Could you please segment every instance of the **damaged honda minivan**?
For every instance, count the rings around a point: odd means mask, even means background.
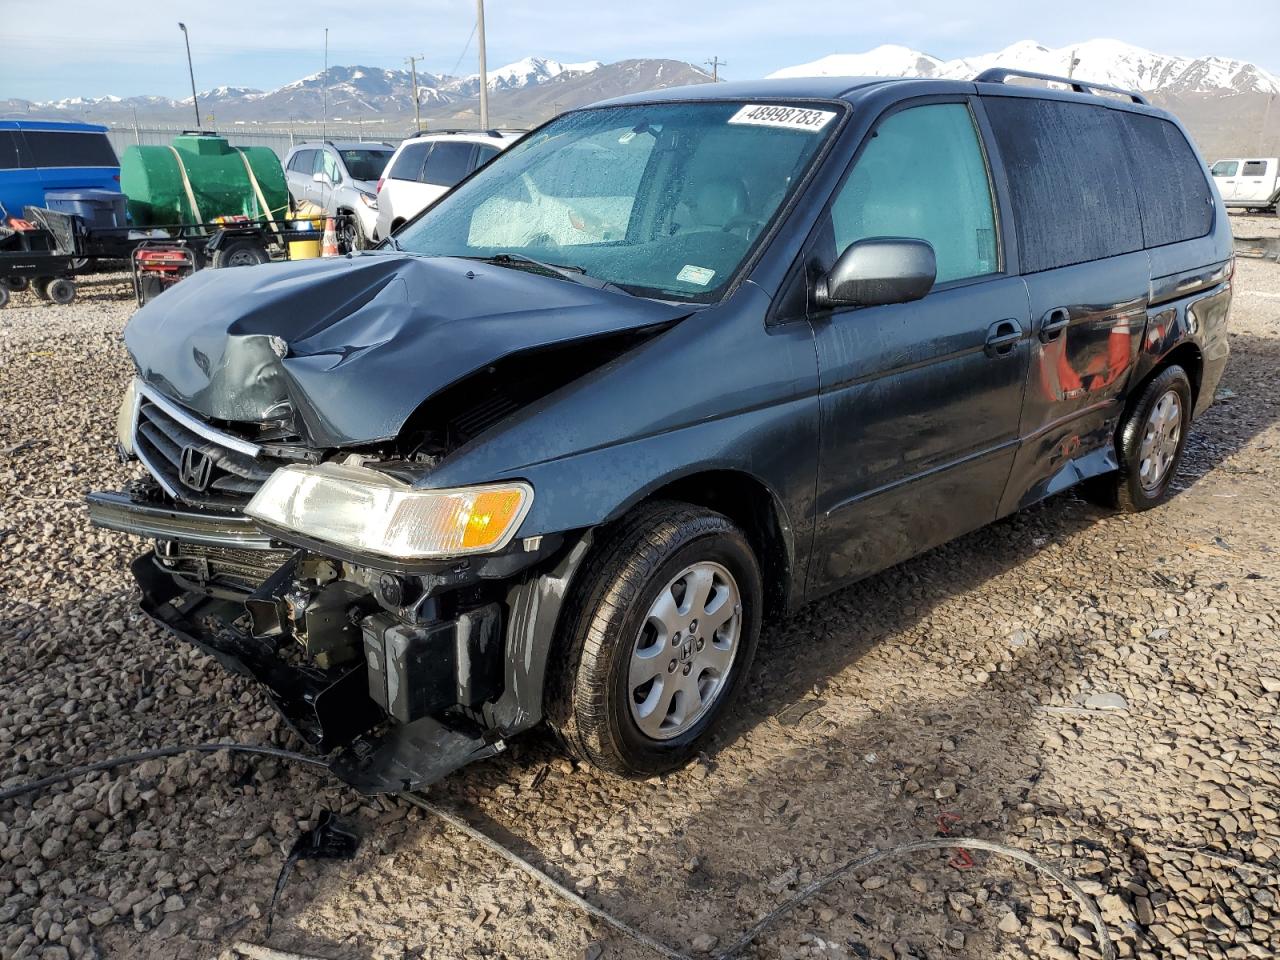
[[[153,541],[133,567],[146,612],[232,669],[262,682],[281,711],[347,781],[368,792],[427,785],[545,720],[571,753],[619,775],[646,776],[674,768],[698,750],[744,684],[763,621],[1073,485],[1119,509],[1146,509],[1168,496],[1192,419],[1210,403],[1225,363],[1233,265],[1227,215],[1182,127],[1140,97],[1064,79],[1065,90],[1015,83],[1005,70],[972,81],[822,78],[697,86],[628,97],[564,114],[532,132],[375,250],[339,258],[197,273],[136,312],[124,334],[137,373],[119,410],[119,452],[140,465],[129,489],[89,495],[92,522]]]

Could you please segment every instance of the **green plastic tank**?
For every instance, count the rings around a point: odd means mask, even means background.
[[[246,216],[255,219],[286,219],[288,212],[288,191],[281,163],[273,151],[265,147],[232,147],[225,138],[214,134],[185,134],[175,137],[171,146],[138,145],[127,147],[121,158],[121,188],[128,199],[128,210],[136,226],[156,226],[210,222],[219,217]]]

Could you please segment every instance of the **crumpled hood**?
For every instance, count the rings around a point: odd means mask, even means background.
[[[292,405],[308,441],[318,447],[354,446],[394,437],[420,403],[450,383],[507,355],[527,349],[672,321],[690,312],[689,306],[647,300],[519,270],[464,260],[374,252],[354,256],[198,272],[137,311],[125,328],[125,341],[143,380],[204,417],[234,421],[257,421],[279,417],[284,402]]]

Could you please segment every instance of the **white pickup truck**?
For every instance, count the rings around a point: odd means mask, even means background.
[[[1280,158],[1234,158],[1222,159],[1213,164],[1211,172],[1225,205],[1248,210],[1275,211],[1280,200]]]

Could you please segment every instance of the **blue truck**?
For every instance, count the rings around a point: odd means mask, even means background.
[[[103,191],[120,194],[119,162],[104,126],[74,121],[0,119],[0,223],[6,217],[22,217],[24,206],[51,207],[49,195],[80,191]]]

